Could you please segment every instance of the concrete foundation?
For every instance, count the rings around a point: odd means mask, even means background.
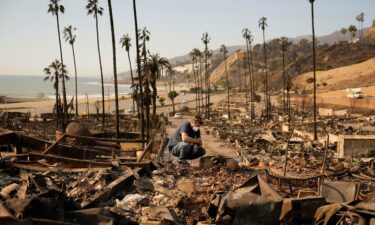
[[[294,134],[296,134],[300,137],[306,138],[306,140],[314,141],[314,136],[313,132],[306,131],[295,129],[294,130]],[[329,143],[332,144],[336,143],[338,140],[338,136],[333,134],[329,134]],[[318,141],[321,143],[325,143],[326,141],[326,135],[322,134],[323,133],[318,133]],[[281,129],[282,132],[288,132],[288,125],[286,124],[282,124]]]
[[[365,154],[371,151],[375,151],[375,135],[341,135],[339,136],[338,137],[337,148],[337,152],[339,155],[339,157],[352,156],[354,156],[360,153]]]
[[[336,110],[336,111],[332,109],[324,108],[318,108],[318,111],[319,115],[324,116],[346,116],[348,114],[346,109],[342,110]]]

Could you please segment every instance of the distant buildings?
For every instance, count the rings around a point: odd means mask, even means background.
[[[189,63],[191,64],[187,64],[180,66],[176,66],[172,68],[175,72],[183,74],[188,74],[188,73],[192,74],[193,72],[193,64]],[[161,76],[164,77],[168,76],[169,75],[166,69],[164,68],[161,72]],[[198,70],[199,70],[199,62],[195,64],[195,69]],[[202,71],[204,71],[204,61],[203,63],[202,61],[201,66]],[[209,60],[209,64],[211,64],[211,60]]]

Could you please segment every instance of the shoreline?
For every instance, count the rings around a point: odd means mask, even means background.
[[[7,99],[6,103],[0,103],[0,111],[27,112],[31,113],[33,116],[37,116],[43,113],[47,113],[52,112],[52,109],[55,103],[55,98],[41,98],[33,97],[27,98],[9,97],[1,96]],[[101,96],[95,96],[88,99],[88,105],[86,98],[78,98],[78,102],[79,114],[90,112],[91,113],[96,112],[96,102],[101,102]],[[119,94],[119,110],[126,110],[132,106],[132,100],[130,94]],[[115,101],[114,94],[109,96],[105,96],[105,110],[112,113],[115,108],[114,99]],[[170,104],[170,101],[167,96],[168,88],[166,90],[164,83],[159,83],[158,94],[166,99],[166,105]],[[182,95],[180,94],[177,98],[175,102],[176,104],[193,97],[196,94],[192,94]],[[182,90],[187,89],[186,86],[187,85],[179,84],[175,86],[175,91],[180,92]],[[99,108],[101,109],[101,103]],[[158,104],[159,107],[159,101]]]
[[[0,104],[10,104],[26,102],[34,102],[48,100],[51,98],[47,98],[29,97],[14,97],[4,96],[0,96]]]

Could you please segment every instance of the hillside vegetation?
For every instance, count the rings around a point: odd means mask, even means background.
[[[324,44],[317,47],[316,67],[318,71],[327,71],[326,75],[322,75],[321,83],[325,82],[328,84],[322,89],[327,89],[332,90],[336,88],[345,88],[353,85],[347,81],[351,80],[355,81],[355,86],[365,86],[370,82],[375,83],[375,80],[371,78],[372,74],[372,66],[375,62],[372,58],[375,57],[375,29],[373,26],[366,35],[359,41],[352,43],[345,41],[338,42],[332,45]],[[286,69],[291,78],[297,82],[299,86],[304,85],[303,80],[308,86],[307,78],[312,76],[309,72],[313,71],[312,56],[312,43],[306,39],[301,39],[297,44],[290,43],[286,55]],[[280,48],[279,39],[274,39],[267,44],[269,83],[270,90],[279,90],[282,86],[282,52]],[[245,56],[244,52],[239,58],[237,53],[233,53],[227,58],[228,71],[231,82],[231,86],[239,88],[244,82],[244,75],[245,71],[243,62]],[[256,77],[258,90],[262,90],[262,86],[263,74],[260,69],[264,67],[264,58],[262,50],[262,46],[259,44],[253,47],[255,77]],[[223,61],[211,74],[211,82],[219,83],[225,78]],[[342,74],[333,79],[327,77],[335,77],[335,74]],[[342,67],[346,67],[341,70],[332,70]],[[347,74],[341,71],[351,71]],[[348,69],[351,65],[353,65],[353,69]]]

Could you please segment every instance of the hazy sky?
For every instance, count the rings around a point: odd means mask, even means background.
[[[163,56],[169,58],[185,54],[195,47],[204,48],[201,39],[202,33],[208,32],[212,39],[209,47],[213,49],[218,48],[221,44],[236,45],[245,43],[240,33],[244,27],[248,27],[255,37],[256,44],[261,40],[261,31],[257,25],[258,19],[263,16],[267,17],[268,26],[266,32],[267,39],[283,36],[293,37],[311,33],[310,6],[308,0],[137,0],[139,28],[147,27],[151,33],[151,39],[149,44],[151,52],[158,52]],[[47,13],[48,0],[0,0],[0,74],[41,75],[43,68],[50,64],[55,58],[60,59],[56,23],[56,18]],[[87,0],[61,0],[66,10],[60,18],[61,31],[65,26],[72,25],[77,27],[77,38],[75,46],[78,74],[82,76],[99,76],[98,56],[96,44],[95,21],[93,16],[88,16],[85,7]],[[316,35],[328,34],[343,27],[352,24],[358,25],[354,17],[361,12],[365,12],[365,20],[364,27],[370,26],[375,16],[375,0],[316,0],[315,6],[316,18]],[[134,23],[131,0],[112,0],[117,47],[118,71],[122,72],[129,68],[125,50],[120,48],[118,41],[123,34],[129,33],[134,42]],[[100,38],[104,75],[113,77],[111,36],[107,0],[99,0],[100,5],[104,8],[104,14],[99,19]],[[70,73],[74,75],[71,46],[63,42],[64,61]],[[133,63],[135,55],[132,50]]]

